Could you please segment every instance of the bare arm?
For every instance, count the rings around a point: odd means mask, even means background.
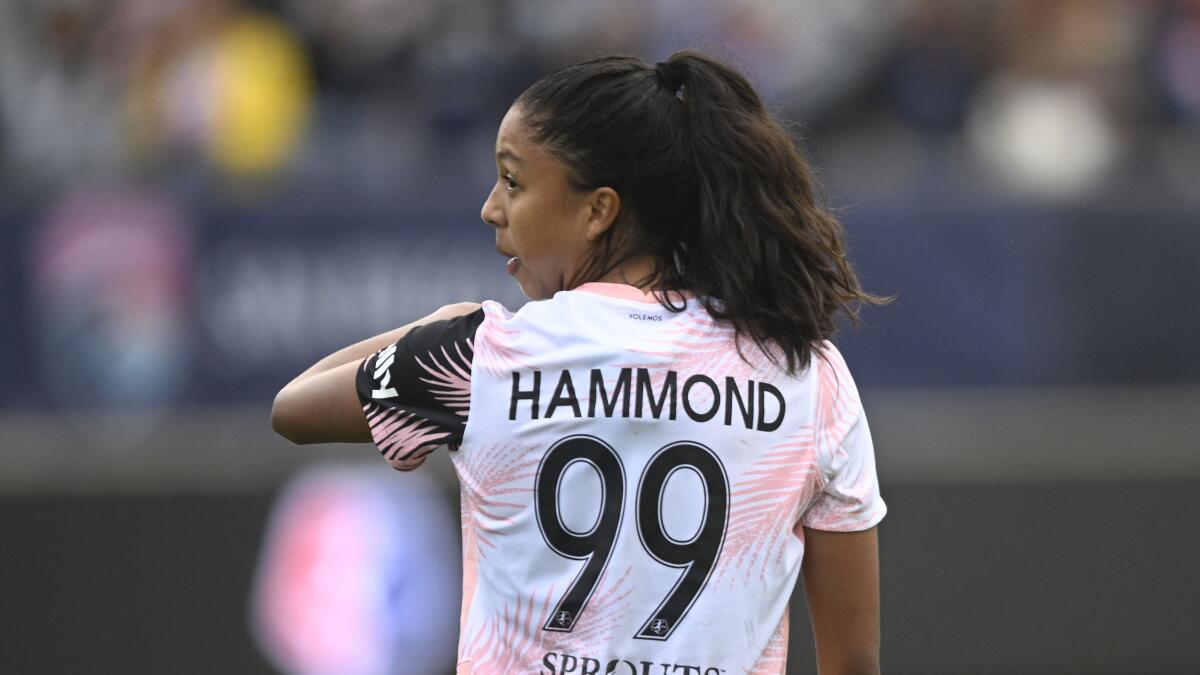
[[[880,619],[878,545],[876,527],[860,532],[830,532],[805,528],[806,546],[802,570],[807,601],[815,640],[818,668],[820,675],[879,675]]]
[[[332,442],[370,442],[370,434],[355,388],[356,373],[363,360],[383,348],[398,341],[417,326],[470,314],[481,307],[476,303],[459,303],[445,306],[418,321],[356,343],[325,357],[284,386],[275,397],[271,415],[272,427],[276,432],[295,443],[302,444]]]

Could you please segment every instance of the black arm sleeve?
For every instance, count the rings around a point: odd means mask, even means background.
[[[474,333],[485,317],[482,308],[470,314],[417,327],[396,343],[365,359],[356,379],[357,392],[370,428],[373,441],[387,461],[396,469],[409,470],[416,468],[432,450],[441,445],[456,447],[462,439],[470,406],[470,388]]]

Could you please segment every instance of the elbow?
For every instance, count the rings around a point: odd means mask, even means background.
[[[305,444],[309,442],[304,434],[295,410],[295,406],[290,399],[286,387],[275,396],[271,411],[271,426],[276,433],[295,444]]]

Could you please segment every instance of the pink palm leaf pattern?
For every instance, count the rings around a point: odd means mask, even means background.
[[[817,424],[821,432],[819,440],[821,447],[827,449],[838,447],[857,419],[861,406],[859,397],[848,369],[839,352],[833,348],[826,348],[814,356],[814,363],[817,369],[818,387]]]
[[[541,658],[545,651],[546,632],[542,630],[542,623],[550,610],[555,588],[551,586],[540,603],[531,597],[526,602],[518,595],[514,609],[507,601],[499,616],[493,616],[480,623],[476,629],[463,643],[460,657],[460,661],[471,661],[471,675],[507,675],[511,673],[537,672]]]
[[[618,578],[609,583],[610,571],[606,571],[580,617],[573,631],[565,635],[561,634],[575,651],[601,653],[612,641],[616,630],[622,626],[625,617],[630,609],[630,597],[634,591],[633,586],[625,586],[632,578],[632,566],[628,566]]]
[[[371,402],[363,406],[373,441],[381,453],[393,468],[404,471],[409,471],[421,465],[427,455],[443,443],[449,432],[440,430],[437,426],[426,420],[399,409],[390,409]]]
[[[756,460],[753,464],[731,488],[731,506],[725,546],[714,578],[734,584],[739,578],[748,580],[756,573],[761,578],[766,578],[768,565],[782,563],[787,541],[801,513],[802,505],[809,501],[816,487],[819,472],[813,428],[805,426],[790,434]]]
[[[480,554],[485,557],[488,550],[497,547],[493,540],[505,526],[510,525],[512,513],[530,507],[532,497],[517,497],[517,495],[533,495],[534,481],[539,460],[537,445],[524,447],[502,443],[481,446],[468,452],[459,452],[452,455],[461,483],[464,537],[471,536],[480,546]]]
[[[836,349],[830,348],[821,352],[824,358],[818,359],[818,400],[817,405],[818,443],[822,456],[845,457],[846,452],[842,445],[848,434],[861,415],[861,405],[858,393],[844,361]],[[844,501],[865,498],[876,486],[874,472],[862,472],[852,483],[839,485],[835,494],[827,492],[826,497],[815,500],[803,518],[810,527],[839,531],[861,529],[867,526],[875,515],[874,511],[864,511],[855,516],[847,516]]]
[[[520,368],[528,367],[529,354],[516,348],[513,344],[517,339],[519,332],[505,325],[513,316],[498,303],[488,301],[483,303],[485,318],[477,330],[474,343],[474,363],[485,372],[495,376],[501,376]]]
[[[537,446],[523,447],[502,443],[482,446],[451,455],[460,481],[464,576],[463,585],[463,601],[461,625],[465,627],[477,587],[480,562],[496,546],[495,537],[499,535],[501,529],[511,523],[511,513],[527,507],[529,499],[513,498],[523,493],[532,494],[538,460],[535,454]],[[466,647],[465,642],[459,647],[462,654]]]
[[[847,516],[843,509],[839,508],[838,501],[822,499],[815,502],[805,515],[805,524],[814,528],[831,531],[854,531],[866,529],[876,517],[876,511],[863,511],[856,516]],[[870,488],[876,484],[870,473],[861,476],[853,483],[846,487],[846,492],[853,494],[867,494]]]
[[[739,344],[735,339],[736,333],[732,326],[715,321],[706,312],[700,311],[676,318],[663,329],[661,337],[650,340],[652,347],[638,351],[670,359],[674,369],[681,373],[690,372],[718,373],[739,379],[771,380],[776,376],[768,355],[754,345],[752,341],[740,340],[741,354],[737,353]]]
[[[785,609],[784,613],[776,629],[769,640],[763,652],[757,660],[752,668],[745,671],[747,675],[784,675],[786,666],[789,628],[789,611]]]
[[[628,584],[632,577],[632,567],[627,567],[621,575],[609,583],[609,574],[602,578],[574,630],[569,633],[550,632],[543,629],[557,597],[553,585],[538,609],[533,610],[534,602],[524,603],[518,598],[516,610],[510,611],[508,603],[499,617],[489,617],[463,644],[462,657],[472,661],[472,675],[486,673],[537,672],[537,665],[547,650],[604,652],[630,609],[630,598],[635,590]]]
[[[633,350],[651,357],[655,363],[625,364],[624,367],[649,368],[652,385],[656,388],[663,386],[668,370],[677,371],[680,382],[695,373],[702,373],[717,379],[718,386],[724,386],[719,378],[727,376],[740,380],[772,381],[778,379],[778,369],[772,366],[767,354],[750,342],[742,339],[740,355],[732,326],[716,322],[704,311],[674,318],[662,331],[661,337],[648,340],[645,348]],[[712,392],[705,387],[699,387],[689,392],[689,401],[696,406],[702,408],[712,403]]]
[[[455,353],[451,354],[444,345],[441,349],[442,360],[433,352],[427,352],[427,362],[416,357],[415,361],[429,376],[421,377],[421,381],[431,386],[430,393],[449,410],[453,410],[459,417],[467,418],[470,405],[471,379],[471,369],[470,360],[464,355],[461,345],[454,344]],[[468,350],[472,349],[472,340],[467,338],[466,345]]]

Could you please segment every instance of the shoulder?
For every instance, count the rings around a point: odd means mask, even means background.
[[[513,317],[515,314],[502,304],[498,302],[490,300],[486,300],[479,305],[486,320],[507,320]]]
[[[834,343],[828,340],[821,340],[814,346],[813,355],[814,361],[819,362],[826,369],[837,371],[843,371],[849,373],[848,367],[844,357]]]
[[[558,330],[567,329],[571,317],[575,315],[582,300],[567,293],[559,293],[551,298],[528,302],[514,311],[495,301],[484,301],[481,306],[483,322],[493,328],[499,328],[511,331],[520,330]]]
[[[458,303],[442,307],[428,318],[433,320],[416,327],[397,343],[407,345],[412,351],[419,351],[445,344],[472,340],[486,316],[483,306],[479,303]]]
[[[841,352],[830,341],[822,341],[813,352],[811,365],[816,405],[815,416],[819,443],[826,451],[838,448],[864,415],[862,404],[856,384]]]
[[[483,308],[483,303],[471,302],[459,302],[444,306],[438,310],[438,314],[443,314],[450,318],[457,316],[469,315]]]
[[[811,360],[810,369],[820,389],[822,397],[828,396],[834,399],[857,404],[858,400],[857,388],[846,361],[839,349],[831,342],[827,340],[821,340],[814,348]]]

